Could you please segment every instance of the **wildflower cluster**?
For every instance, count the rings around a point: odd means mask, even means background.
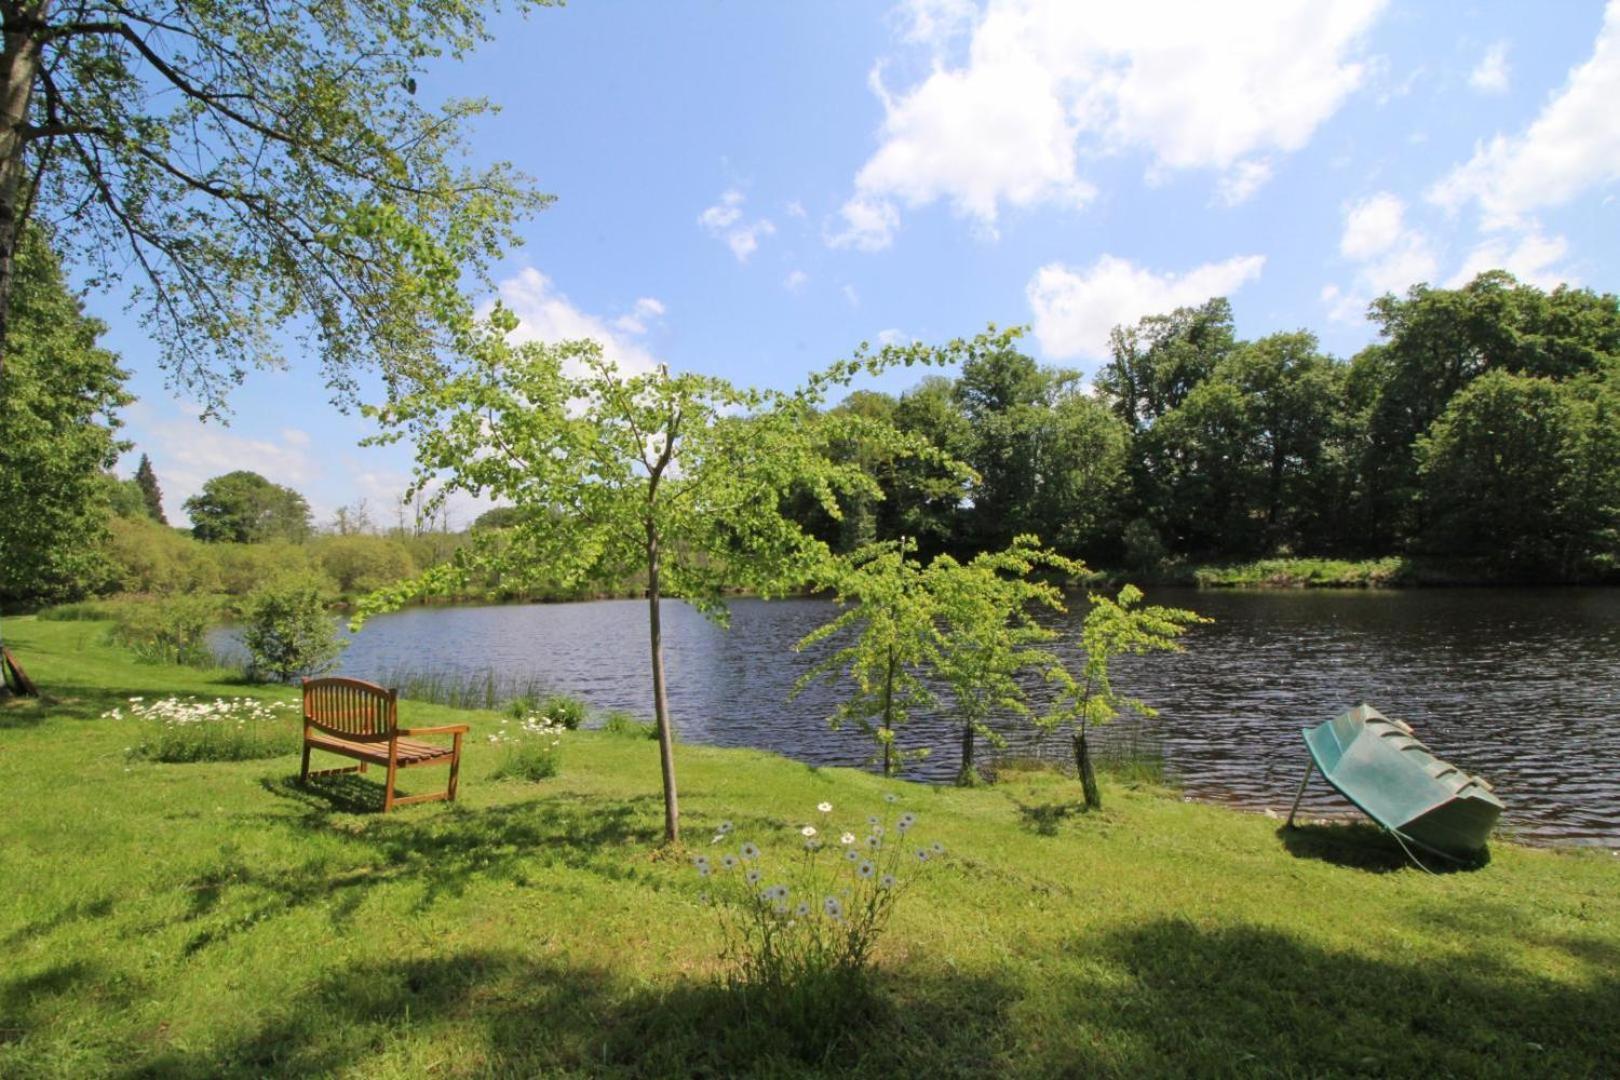
[[[718,908],[726,941],[726,956],[735,966],[736,981],[754,988],[780,991],[820,977],[850,978],[862,972],[898,901],[929,862],[945,854],[942,844],[920,845],[913,834],[917,815],[893,810],[897,797],[889,794],[889,811],[867,816],[862,825],[840,825],[829,802],[819,803],[814,817],[799,827],[800,854],[778,866],[768,865],[760,849],[752,841],[730,847],[735,838],[731,822],[721,822],[711,844],[728,846],[718,855],[701,854],[692,859],[696,872],[712,884],[702,899]]]
[[[501,761],[491,776],[495,779],[514,779],[537,781],[557,774],[560,762],[561,737],[567,729],[563,723],[543,713],[528,712],[515,718],[504,718],[499,721],[500,730],[487,736],[488,742],[501,751]]]
[[[296,728],[289,713],[296,707],[291,702],[269,702],[247,697],[203,699],[171,696],[148,701],[143,697],[130,697],[126,704],[103,713],[104,719],[137,721],[142,729],[140,741],[126,749],[132,757],[169,762],[222,761],[259,759],[297,751]]]

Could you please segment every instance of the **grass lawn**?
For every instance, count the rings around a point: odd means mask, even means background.
[[[891,1075],[1281,1074],[1591,1076],[1620,1074],[1620,859],[1609,852],[1556,852],[1499,844],[1486,868],[1434,877],[1408,868],[1369,828],[1308,828],[1286,836],[1274,820],[1186,802],[1171,792],[1106,782],[1103,813],[1075,813],[1078,785],[1043,773],[968,792],[909,786],[851,770],[814,769],[763,753],[684,746],[678,756],[689,845],[710,851],[708,830],[724,818],[768,850],[792,848],[820,800],[863,819],[890,790],[951,853],[905,900],[878,952],[877,997],[830,1043],[806,1045],[723,987],[718,928],[684,855],[661,852],[657,748],[644,738],[583,731],[565,737],[561,773],[540,783],[492,782],[491,715],[404,704],[405,723],[472,722],[460,802],[367,813],[380,789],[356,776],[301,790],[294,742],[284,756],[234,764],[131,761],[132,721],[100,718],[130,696],[244,694],[290,700],[291,690],[237,687],[219,673],[138,663],[103,642],[105,624],[7,619],[7,639],[49,698],[0,706],[0,1077],[318,1074],[379,1076],[791,1074],[820,1071]],[[442,769],[406,775],[407,791],[442,782]]]

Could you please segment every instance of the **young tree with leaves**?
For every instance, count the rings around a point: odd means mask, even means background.
[[[1085,573],[1084,565],[1043,549],[1036,537],[1023,535],[1004,551],[983,553],[963,564],[947,554],[937,557],[928,567],[924,581],[935,609],[943,642],[934,668],[950,691],[961,733],[961,761],[957,783],[966,786],[979,782],[975,761],[976,740],[981,737],[998,747],[1005,740],[988,722],[996,715],[1030,716],[1021,676],[1032,670],[1049,668],[1056,660],[1045,647],[1057,634],[1036,621],[1036,610],[1063,611],[1062,594],[1057,585],[1032,576],[1040,569],[1071,576]]]
[[[680,596],[717,621],[725,619],[724,589],[741,585],[769,597],[805,582],[828,555],[827,547],[782,512],[783,501],[795,490],[810,490],[833,515],[849,496],[872,496],[877,486],[856,463],[830,458],[827,447],[857,434],[873,439],[894,437],[858,414],[823,411],[829,390],[895,363],[958,363],[1011,338],[993,333],[940,347],[892,346],[836,364],[793,394],[743,389],[716,377],[687,373],[621,372],[594,341],[512,344],[507,336],[517,322],[499,307],[443,376],[416,384],[385,407],[367,410],[386,427],[382,442],[410,436],[416,444],[419,492],[438,480],[435,503],[457,490],[497,500],[524,511],[507,529],[478,531],[453,560],[361,604],[360,618],[474,573],[501,573],[503,582],[570,588],[593,582],[619,583],[639,573],[646,577],[653,700],[663,777],[666,842],[679,837],[674,723],[667,706],[660,605],[665,592]]]
[[[1076,766],[1088,809],[1101,809],[1101,797],[1088,742],[1089,728],[1111,721],[1124,708],[1149,718],[1158,714],[1143,701],[1119,693],[1112,683],[1110,663],[1117,656],[1181,650],[1180,638],[1189,626],[1212,621],[1188,610],[1158,606],[1140,606],[1144,595],[1134,585],[1125,585],[1114,600],[1097,594],[1090,597],[1091,609],[1083,623],[1081,641],[1085,660],[1077,677],[1060,664],[1053,667],[1048,676],[1058,684],[1059,693],[1053,710],[1036,721],[1046,731],[1069,727]]]
[[[897,743],[897,732],[915,710],[932,707],[937,701],[924,678],[939,665],[942,645],[935,602],[921,564],[909,557],[907,541],[875,543],[847,556],[828,561],[815,584],[830,593],[843,611],[796,643],[796,651],[810,650],[853,634],[853,638],[828,653],[796,682],[794,697],[817,678],[849,680],[854,692],[841,703],[829,719],[834,730],[850,722],[874,740],[885,776],[898,775],[907,760],[925,757],[927,749],[907,750]]]
[[[508,165],[469,166],[462,132],[489,104],[478,100],[426,101],[416,95],[431,57],[461,58],[489,34],[477,0],[367,0],[358,4],[175,0],[0,0],[0,371],[8,364],[9,302],[24,224],[35,217],[59,229],[64,256],[100,285],[128,277],[130,294],[174,379],[213,408],[250,365],[280,363],[280,332],[292,326],[302,348],[322,356],[329,382],[341,393],[352,391],[356,368],[376,364],[391,378],[416,367],[471,317],[460,289],[465,274],[477,278],[508,243],[517,216],[544,203]],[[516,0],[521,10],[545,0]]]

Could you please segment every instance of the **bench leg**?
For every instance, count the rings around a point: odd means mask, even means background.
[[[302,759],[300,775],[300,783],[306,783],[309,775],[309,771],[311,748],[309,744],[305,741],[302,751]]]
[[[397,757],[391,754],[388,764],[385,791],[385,799],[383,812],[386,814],[392,810],[395,804],[395,784],[397,772]]]
[[[461,751],[462,735],[458,732],[453,735],[454,747],[450,768],[447,792],[447,800],[454,802],[457,796],[459,776],[459,766]]]

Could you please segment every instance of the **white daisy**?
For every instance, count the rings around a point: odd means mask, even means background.
[[[856,838],[852,832],[845,832],[840,837],[840,843],[846,846],[852,845],[856,842]]]
[[[814,838],[817,834],[817,830],[814,826],[806,825],[801,830],[801,834],[807,838]]]
[[[832,804],[829,802],[822,802],[818,804],[817,809],[822,813],[830,813],[833,808]]]

